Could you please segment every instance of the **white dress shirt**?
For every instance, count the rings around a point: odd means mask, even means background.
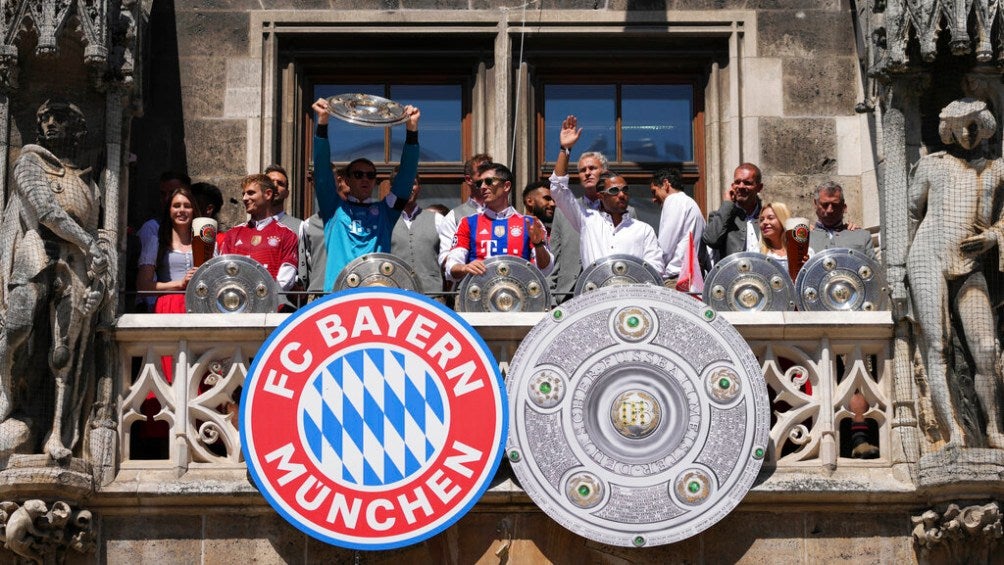
[[[596,261],[615,254],[627,254],[638,258],[653,267],[660,273],[664,273],[665,265],[655,232],[651,226],[634,218],[628,213],[623,214],[620,224],[615,226],[610,215],[605,212],[587,207],[573,195],[568,185],[569,176],[559,177],[552,173],[550,179],[552,195],[558,208],[565,214],[571,224],[580,233],[580,250],[581,260],[584,267],[590,265]]]
[[[688,235],[692,233],[695,245],[700,245],[701,240],[706,224],[704,217],[695,201],[683,192],[677,192],[668,196],[662,203],[658,235],[658,240],[666,266],[664,276],[668,278],[674,278],[679,276],[690,242]]]

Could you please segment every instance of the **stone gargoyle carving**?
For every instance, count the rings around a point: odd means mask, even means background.
[[[934,557],[940,550],[948,553],[944,562],[961,563],[990,563],[994,561],[992,553],[1000,538],[1004,536],[999,505],[995,501],[986,504],[961,507],[956,504],[949,504],[942,513],[932,509],[912,518],[914,528],[912,534],[915,544],[923,557],[929,558]]]
[[[934,412],[944,431],[945,446],[980,445],[979,441],[967,441],[963,432],[959,410],[952,400],[952,390],[959,386],[950,364],[949,354],[954,336],[958,336],[973,364],[975,392],[986,419],[985,444],[997,448],[1004,447],[999,401],[1001,389],[1000,347],[997,336],[997,322],[984,269],[984,261],[993,248],[1004,256],[1002,224],[994,216],[995,202],[1004,183],[1004,161],[984,153],[985,142],[996,132],[996,121],[984,102],[967,98],[951,102],[941,111],[939,133],[948,150],[921,157],[914,172],[909,188],[907,274],[917,332],[917,343],[925,365]]]
[[[0,226],[0,417],[0,457],[15,453],[47,453],[54,461],[67,462],[80,437],[81,415],[87,391],[95,379],[92,318],[111,293],[108,250],[99,237],[101,194],[88,168],[77,162],[87,132],[84,114],[76,105],[65,101],[47,100],[37,110],[38,145],[24,145],[14,167],[13,185]]]
[[[6,548],[29,561],[40,564],[59,563],[64,561],[67,550],[72,550],[79,553],[87,553],[95,547],[92,516],[89,510],[74,510],[66,502],[56,501],[49,508],[44,501],[37,499],[25,500],[22,505],[9,501],[0,502],[0,539]]]

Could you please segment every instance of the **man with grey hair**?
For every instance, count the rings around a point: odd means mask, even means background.
[[[844,214],[847,207],[841,185],[833,181],[826,181],[815,188],[814,202],[817,219],[810,235],[810,246],[815,253],[830,248],[848,248],[862,253],[871,259],[878,261],[869,232],[844,222]]]

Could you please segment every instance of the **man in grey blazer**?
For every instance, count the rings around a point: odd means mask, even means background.
[[[753,163],[743,163],[734,170],[734,178],[719,209],[710,213],[707,225],[702,237],[702,242],[710,248],[716,261],[729,255],[744,251],[759,251],[760,232],[758,218],[762,205],[759,195],[763,188],[761,170]]]
[[[831,248],[847,248],[862,252],[866,256],[877,261],[875,249],[869,232],[844,222],[844,214],[847,208],[841,186],[833,181],[828,181],[819,185],[815,190],[814,202],[817,221],[810,234],[810,247],[816,252]]]

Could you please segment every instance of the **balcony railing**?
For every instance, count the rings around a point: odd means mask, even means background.
[[[782,469],[833,471],[839,467],[887,467],[891,466],[892,378],[892,351],[893,323],[889,312],[816,313],[800,312],[723,313],[747,341],[760,362],[770,393],[773,411],[767,465]],[[120,469],[127,470],[173,470],[180,477],[193,468],[243,468],[236,411],[241,388],[254,354],[274,328],[286,318],[286,314],[186,315],[129,314],[120,318],[115,330],[121,364],[119,396]],[[505,371],[519,343],[543,314],[464,314],[465,318],[480,332]],[[850,459],[849,423],[851,418],[850,399],[859,390],[870,406],[865,415],[881,453],[876,460]]]

